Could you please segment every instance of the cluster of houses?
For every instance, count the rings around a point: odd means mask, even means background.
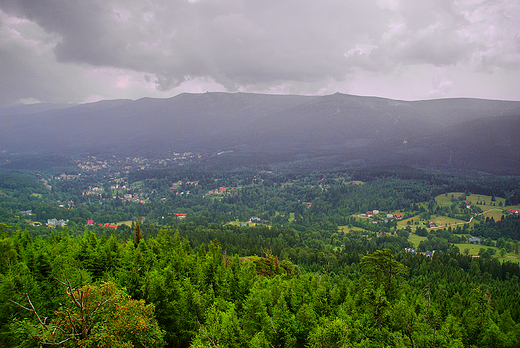
[[[51,185],[49,185],[46,179],[42,178],[41,180],[40,178],[40,183],[41,181],[44,185],[46,187],[50,190],[52,188]]]
[[[106,224],[99,223],[98,225],[100,226],[114,228],[115,230],[118,226],[114,224],[104,223]],[[87,225],[93,226],[95,224],[93,220],[88,220],[87,223]]]
[[[119,183],[114,184],[116,185],[111,185],[110,188],[114,190],[121,189],[125,189],[129,190],[131,188],[124,182],[123,181],[123,185],[119,185]]]
[[[68,180],[79,179],[81,178],[81,174],[75,175],[69,174],[65,174],[63,173],[59,175],[54,177],[54,180]]]
[[[119,199],[122,199],[124,201],[138,203],[144,204],[147,201],[149,201],[148,194],[140,193],[141,194],[135,193],[132,194],[130,193],[122,195],[124,197]]]
[[[184,182],[180,180],[176,183],[174,183],[170,189],[170,190],[174,190],[179,186],[183,185],[183,183]],[[194,181],[186,181],[184,184],[187,185],[198,185],[198,182]]]
[[[92,195],[101,196],[101,195],[100,191],[104,191],[103,190],[102,188],[89,186],[88,189],[88,190],[82,192],[82,195]]]
[[[50,227],[54,227],[58,226],[65,227],[66,225],[66,221],[62,219],[58,220],[54,218],[52,219],[48,219],[47,222],[47,226]]]
[[[179,219],[187,218],[186,217],[187,214],[185,213],[168,213],[168,215],[172,215],[178,218]]]
[[[367,211],[365,214],[366,217],[371,217],[375,215],[377,215],[381,212],[378,210],[373,210],[371,211]],[[387,214],[386,217],[390,219],[395,217],[395,218],[399,220],[402,219],[402,214],[397,214],[395,215],[391,214]]]
[[[205,195],[213,195],[211,194],[222,195],[227,194],[229,195],[235,192],[235,188],[232,188],[228,189],[224,187],[220,187],[217,189],[208,191]],[[243,188],[240,186],[236,188],[239,189]],[[205,197],[204,195],[203,197]]]
[[[431,251],[425,251],[425,253],[424,253],[426,257],[432,257],[434,255],[435,251],[435,250]],[[405,252],[409,252],[415,254],[417,254],[417,250],[412,248],[405,248]]]

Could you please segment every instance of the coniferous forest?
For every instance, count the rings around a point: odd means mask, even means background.
[[[520,347],[520,271],[518,255],[520,244],[520,220],[517,213],[520,200],[520,180],[507,177],[464,177],[403,167],[379,167],[337,172],[279,173],[246,170],[214,171],[193,168],[138,171],[120,177],[101,172],[68,174],[0,172],[0,346],[13,347],[61,346],[66,347]]]

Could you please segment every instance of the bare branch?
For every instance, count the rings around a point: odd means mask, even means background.
[[[69,320],[69,322],[72,328],[73,333],[74,331],[74,324],[72,319],[76,320],[77,322],[79,319],[74,317],[70,312],[68,309],[64,308],[64,310],[67,314],[67,316]]]
[[[31,308],[41,325],[43,325],[47,330],[48,328],[44,321],[42,321],[36,310],[33,305],[27,292],[25,292],[25,295],[28,301]]]
[[[40,342],[41,344],[46,345],[60,345],[68,341],[74,337],[70,337],[68,338],[67,338],[59,342]]]
[[[64,334],[68,336],[77,336],[80,334],[69,333],[68,334],[65,330],[58,326],[57,326],[54,325],[49,328],[53,328],[52,335],[54,335],[56,331],[57,330],[61,331]]]
[[[99,308],[112,299],[112,297],[110,297],[106,299],[105,300],[98,303],[98,304],[92,312],[91,314],[94,314]]]
[[[217,346],[213,341],[207,334],[202,327],[202,326],[198,320],[197,318],[197,324],[198,322],[199,326],[200,329],[203,333],[208,339],[215,348]]]
[[[82,308],[81,304],[80,304],[76,298],[75,293],[74,295],[74,290],[71,285],[69,280],[67,277],[67,283],[66,285],[68,289],[67,294],[72,297],[73,302],[78,308]]]
[[[20,304],[13,300],[9,299],[9,301],[28,311],[32,311],[32,309],[26,307]]]
[[[93,316],[96,311],[113,298],[114,297],[112,297],[105,299],[106,300],[100,302],[90,314],[91,318]],[[89,332],[92,326],[93,326],[94,322],[92,321],[88,327],[87,329]]]
[[[59,279],[57,278],[53,278],[56,280],[60,283],[65,286],[67,286],[67,284]]]

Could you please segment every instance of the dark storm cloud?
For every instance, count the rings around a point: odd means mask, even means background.
[[[2,2],[2,10],[11,15],[24,17],[35,22],[48,32],[56,33],[62,38],[54,50],[57,60],[63,62],[72,62],[131,69],[155,74],[160,88],[167,89],[177,85],[189,77],[210,75],[218,82],[230,87],[244,84],[269,83],[282,80],[301,81],[316,81],[329,76],[338,81],[346,78],[349,66],[344,54],[360,34],[367,38],[380,36],[385,28],[384,11],[371,2],[345,1],[302,2],[298,1],[203,1],[191,3],[184,1],[143,2],[139,1],[118,3],[113,1],[6,1]]]
[[[261,90],[284,84],[293,92],[305,91],[311,93],[353,77],[361,71],[386,75],[404,67],[423,65],[442,68],[451,66],[472,71],[518,70],[520,66],[520,6],[516,0],[485,1],[475,0],[366,0],[289,0],[283,1],[261,0],[102,0],[82,1],[60,0],[0,0],[0,20],[18,18],[29,23],[0,25],[0,54],[3,66],[13,66],[11,72],[0,71],[0,79],[8,78],[15,86],[12,93],[16,94],[35,77],[48,81],[55,75],[58,82],[48,82],[48,92],[41,90],[36,98],[53,98],[51,94],[89,88],[88,83],[64,91],[60,86],[70,85],[80,69],[108,68],[141,73],[142,84],[152,81],[158,90],[167,91],[193,79],[208,79],[230,90],[242,89]],[[21,57],[27,69],[22,69],[16,57],[38,46],[41,57]],[[28,88],[43,88],[44,82]]]

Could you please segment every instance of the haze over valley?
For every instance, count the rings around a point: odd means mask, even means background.
[[[166,99],[112,100],[66,107],[46,105],[47,110],[41,111],[33,106],[4,109],[1,113],[0,147],[4,166],[10,158],[58,156],[113,155],[120,157],[136,155],[160,159],[170,152],[195,153],[208,165],[251,166],[267,170],[284,170],[341,169],[373,165],[401,164],[439,170],[469,173],[484,172],[496,174],[519,175],[520,168],[520,102],[463,98],[416,101],[402,101],[382,98],[353,96],[339,93],[323,96],[270,95],[242,93],[205,93],[201,94],[184,94]]]

